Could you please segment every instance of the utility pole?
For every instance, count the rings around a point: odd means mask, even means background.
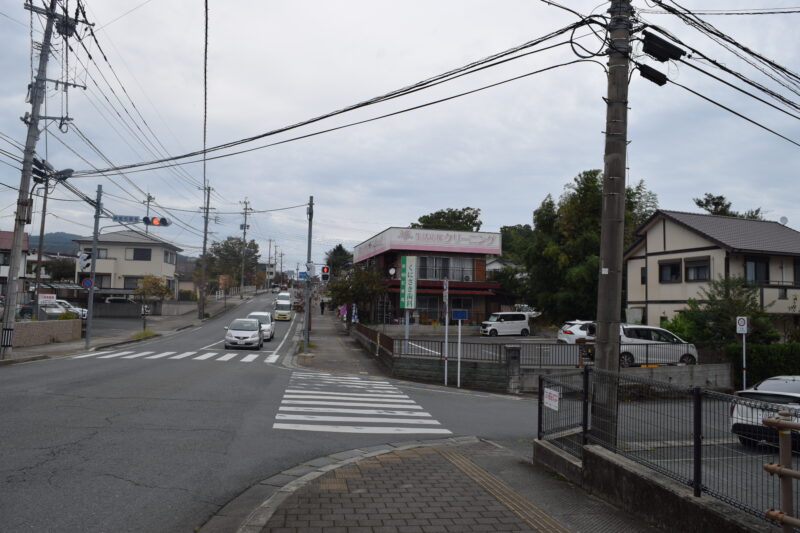
[[[204,215],[204,219],[203,240],[201,262],[200,289],[200,293],[198,303],[198,319],[205,319],[205,306],[207,294],[207,253],[208,231],[208,226],[210,203],[210,188],[207,184],[203,187],[204,197],[204,204],[201,208]],[[204,175],[205,173],[205,154],[204,156]]]
[[[311,325],[310,323],[311,317],[310,305],[311,287],[311,274],[313,269],[313,265],[311,261],[312,231],[313,213],[313,196],[309,196],[309,203],[307,208],[308,226],[307,256],[306,271],[306,277],[304,291],[304,353],[308,350]]]
[[[43,182],[44,190],[43,201],[40,224],[40,229],[37,254],[37,259],[35,283],[36,287],[35,292],[35,306],[37,317],[40,311],[39,306],[39,299],[41,280],[43,246],[44,244],[44,237],[46,214],[49,189],[49,177],[45,177]]]
[[[271,261],[271,256],[272,244],[273,240],[270,238],[268,242],[267,268],[268,268],[271,275],[267,276],[266,285],[267,290],[271,290],[272,273],[274,272],[274,265]]]
[[[283,260],[284,254],[282,251],[280,254],[280,269],[281,277],[281,281],[282,283],[284,279],[283,272]]]
[[[39,136],[40,109],[45,97],[48,58],[51,52],[51,42],[55,17],[56,0],[50,0],[40,55],[36,79],[30,89],[31,112],[27,119],[28,128],[23,158],[22,172],[21,176],[7,278],[5,307],[3,317],[3,328],[0,346],[3,360],[12,354],[13,334],[18,298],[18,288],[19,266],[21,258],[23,236],[26,224],[30,223],[31,200],[29,194],[35,149]]]
[[[151,196],[148,191],[147,195],[146,200],[144,203],[146,204],[146,217],[150,218],[149,217],[150,213],[150,205],[151,201],[155,200],[155,197]],[[149,224],[145,224],[145,233],[148,234],[149,232]]]
[[[96,198],[92,247],[90,274],[91,285],[88,290],[87,313],[85,344],[85,349],[89,350],[92,334],[93,311],[95,287],[97,250],[99,229],[99,224],[101,216],[102,204],[102,185],[98,185]]]
[[[244,223],[242,226],[243,233],[242,254],[241,280],[240,283],[240,299],[243,299],[245,278],[245,273],[246,257],[247,247],[246,234],[248,227],[247,222],[248,214],[250,209],[248,200],[246,198],[243,203],[244,205]]]
[[[601,224],[600,263],[596,333],[596,364],[598,369],[615,372],[619,372],[619,335],[621,308],[624,226],[625,190],[627,135],[627,121],[629,61],[632,9],[630,0],[610,0],[609,45],[607,110],[603,180],[603,202]],[[593,425],[598,435],[606,442],[615,443],[617,430],[617,383],[609,379],[609,387],[596,387],[593,407],[597,416],[593,418]]]

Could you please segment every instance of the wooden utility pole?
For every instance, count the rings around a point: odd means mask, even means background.
[[[246,236],[248,227],[247,222],[248,214],[250,210],[247,198],[243,201],[244,207],[244,222],[241,227],[243,232],[242,247],[242,265],[241,269],[240,292],[240,299],[243,299],[245,284],[245,273],[246,259],[247,245]]]
[[[621,307],[626,177],[627,119],[630,44],[632,8],[630,0],[611,0],[609,27],[607,110],[603,180],[603,192],[596,334],[596,365],[598,369],[617,372],[619,368],[619,334]],[[598,418],[592,419],[601,437],[615,442],[617,398],[615,383],[606,388],[595,389],[595,401]]]

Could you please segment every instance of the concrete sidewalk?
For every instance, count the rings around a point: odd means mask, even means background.
[[[560,478],[532,464],[529,459],[488,440],[475,436],[462,436],[445,439],[388,443],[382,446],[346,451],[311,460],[279,473],[255,485],[227,506],[202,528],[203,533],[227,531],[289,533],[313,532],[384,533],[495,531],[556,532],[652,532],[657,531]],[[342,323],[332,316],[314,313],[309,354],[298,354],[289,364],[330,372],[359,375],[386,375],[376,358],[363,351],[347,334]],[[246,519],[241,519],[244,508],[252,509]]]
[[[85,339],[78,340],[25,347],[15,347],[11,356],[0,361],[0,365],[26,362],[86,352]],[[171,316],[151,316],[147,318],[147,328],[157,335],[165,335],[194,326],[199,326],[202,322],[197,315],[197,310],[183,315]],[[95,328],[91,340],[89,351],[106,348],[137,341],[132,337],[140,328],[124,331],[119,331],[109,334]],[[248,294],[243,301],[238,298],[229,298],[227,302],[211,300],[206,306],[206,312],[212,318],[253,298],[253,294]]]

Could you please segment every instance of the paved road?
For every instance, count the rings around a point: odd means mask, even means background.
[[[275,339],[258,352],[222,348],[223,327],[234,317],[271,308],[270,296],[262,295],[232,312],[175,335],[102,352],[11,366],[0,369],[0,438],[3,444],[0,487],[0,529],[11,531],[187,531],[202,524],[221,507],[252,484],[300,462],[342,450],[426,437],[476,434],[506,442],[525,453],[535,429],[535,404],[532,400],[448,390],[366,376],[343,378],[283,366],[297,323],[278,323]],[[355,392],[366,399],[351,406],[331,405],[329,412],[309,411],[305,402],[317,394],[332,395]]]

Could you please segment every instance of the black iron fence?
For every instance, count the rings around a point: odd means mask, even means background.
[[[662,382],[587,367],[581,371],[540,376],[538,433],[539,439],[548,441],[578,458],[582,457],[583,444],[597,444],[693,488],[695,496],[708,495],[765,520],[765,510],[780,507],[777,476],[770,476],[762,469],[765,463],[778,462],[777,433],[763,426],[761,419],[786,409],[786,405],[753,400],[698,388],[685,388]],[[800,435],[793,434],[793,468],[800,466]],[[800,421],[800,410],[789,410],[793,420]],[[800,508],[800,494],[795,493],[795,509]]]
[[[586,354],[585,346],[572,344],[516,343],[512,342],[506,343],[520,346],[520,358],[522,367],[571,367],[576,368],[582,366]],[[393,339],[393,352],[395,356],[411,356],[444,359],[446,346],[448,359],[456,359],[458,352],[458,343],[454,341],[445,341],[426,339]],[[505,343],[479,343],[461,342],[461,360],[489,362],[505,362]]]

